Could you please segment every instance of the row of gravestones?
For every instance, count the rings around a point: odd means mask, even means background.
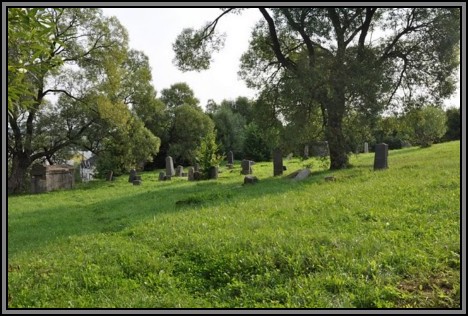
[[[172,157],[168,156],[166,159],[166,173],[160,171],[159,178],[160,181],[171,180],[171,176],[183,177],[187,176],[189,181],[196,181],[201,179],[202,175],[199,169],[199,165],[197,162],[194,167],[189,167],[188,173],[184,173],[183,166],[178,166],[176,170],[174,169]],[[384,169],[388,169],[388,145],[384,143],[375,145],[374,170]],[[274,176],[281,176],[286,168],[283,164],[282,150],[276,149],[273,154],[273,169]],[[256,162],[244,159],[241,163],[242,171],[241,169],[241,174],[246,175],[252,175],[253,172],[252,167]],[[128,181],[134,185],[141,185],[141,176],[138,176],[136,170],[131,169]],[[210,179],[218,179],[218,167],[211,167],[209,174]],[[228,167],[231,169],[234,163],[232,150],[228,155]],[[243,183],[254,183],[259,180],[255,177],[246,177]],[[112,170],[108,176],[107,180],[112,180],[113,178]],[[368,144],[365,142],[364,150],[368,153]]]

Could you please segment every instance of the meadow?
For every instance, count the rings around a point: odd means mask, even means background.
[[[142,173],[142,186],[128,184],[128,176],[122,176],[111,182],[100,180],[77,184],[75,189],[32,195],[12,196],[8,198],[8,308],[332,308],[461,308],[460,279],[461,217],[460,183],[460,142],[449,142],[426,148],[414,147],[389,151],[389,170],[373,171],[373,153],[350,156],[353,168],[329,172],[323,162],[313,158],[283,160],[287,170],[282,177],[273,177],[272,162],[259,162],[252,167],[259,183],[244,186],[238,160],[233,171],[221,166],[218,180],[190,182],[182,178],[174,178],[170,181],[158,181],[159,170]],[[306,166],[311,166],[312,175],[304,181],[292,181],[286,175]],[[325,176],[335,176],[336,181],[325,181]]]

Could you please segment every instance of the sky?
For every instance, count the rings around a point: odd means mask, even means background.
[[[262,17],[258,9],[245,10],[241,15],[226,14],[217,25],[217,30],[227,33],[224,48],[219,52],[214,54],[212,63],[209,70],[198,72],[193,71],[184,73],[178,70],[172,61],[175,55],[171,47],[179,33],[185,28],[192,27],[196,29],[220,15],[222,11],[217,8],[102,8],[105,16],[115,16],[128,31],[130,47],[144,52],[149,58],[150,65],[152,69],[153,84],[159,95],[162,89],[168,88],[173,84],[179,82],[187,83],[200,101],[200,105],[204,108],[209,98],[218,103],[225,99],[234,99],[240,96],[254,98],[256,94],[254,90],[247,88],[244,82],[237,75],[239,68],[241,55],[247,50],[251,31],[256,22]]]
[[[234,99],[240,96],[255,98],[256,91],[248,88],[238,76],[241,55],[247,50],[252,29],[257,21],[262,18],[259,10],[255,8],[244,10],[241,15],[227,14],[218,23],[217,30],[226,33],[225,47],[219,52],[214,54],[212,63],[209,70],[198,72],[180,72],[173,63],[174,53],[171,47],[177,36],[185,28],[192,27],[197,29],[220,15],[222,11],[217,8],[102,8],[105,16],[115,16],[127,30],[129,35],[129,44],[132,49],[143,51],[149,58],[150,65],[152,69],[153,84],[159,96],[162,89],[169,88],[173,83],[184,82],[188,84],[194,92],[195,96],[200,100],[200,105],[204,108],[209,99],[213,99],[216,103],[220,103],[223,99]],[[445,101],[445,106],[460,106],[460,92],[459,83],[457,93],[449,100]]]

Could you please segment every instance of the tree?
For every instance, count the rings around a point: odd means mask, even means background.
[[[177,107],[185,104],[190,106],[197,107],[200,101],[195,97],[192,89],[185,83],[180,83],[176,83],[172,85],[169,89],[164,89],[161,91],[161,95],[160,99],[169,109],[173,109]]]
[[[454,71],[459,63],[460,8],[314,8],[259,8],[264,20],[253,31],[249,51],[243,56],[241,73],[251,87],[266,90],[278,85],[284,90],[296,88],[303,101],[314,100],[314,106],[320,107],[325,135],[330,147],[331,170],[348,167],[345,136],[343,132],[343,119],[347,110],[352,108],[362,112],[377,113],[397,103],[402,104],[416,98],[432,99],[436,103],[454,93]],[[222,16],[240,9],[228,8],[219,17],[199,30],[185,29],[173,44],[176,57],[176,63],[182,71],[207,69],[209,65],[209,52],[220,49],[222,42],[216,34],[216,26]]]
[[[129,65],[137,61],[136,54],[129,53],[127,45],[127,33],[116,19],[103,17],[100,9],[68,8],[62,9],[50,8],[45,10],[53,24],[42,39],[48,49],[46,54],[40,48],[37,55],[35,47],[28,47],[21,42],[11,44],[9,48],[19,56],[30,56],[30,64],[38,58],[37,67],[32,67],[25,73],[24,80],[28,83],[26,92],[22,92],[8,108],[8,149],[9,165],[8,192],[13,193],[21,191],[24,187],[24,182],[29,166],[39,159],[46,159],[54,163],[54,156],[73,148],[88,150],[98,154],[111,149],[111,139],[125,133],[143,133],[148,140],[148,150],[157,152],[158,141],[149,137],[129,110],[129,100],[137,104],[137,100],[130,97],[141,93],[137,87],[146,79],[130,78],[132,69]],[[49,101],[50,95],[59,95],[56,102]],[[9,28],[13,33],[28,26]],[[17,38],[21,33],[14,34]]]
[[[217,131],[216,139],[220,144],[220,148],[222,152],[226,153],[229,151],[233,151],[234,155],[238,156],[242,156],[243,152],[244,132],[246,120],[241,114],[233,112],[230,107],[225,105],[223,101],[221,106],[212,114],[212,118],[215,124],[215,127]]]
[[[208,178],[211,167],[217,167],[225,157],[219,153],[219,147],[215,140],[215,136],[216,132],[212,131],[207,134],[201,141],[200,145],[197,149],[195,153],[196,155],[196,159],[200,164],[201,169],[204,176],[204,178]]]
[[[245,137],[243,149],[244,154],[243,158],[256,161],[266,161],[270,159],[273,146],[269,145],[264,138],[262,132],[256,124],[252,122],[246,126],[245,133]]]
[[[447,122],[447,131],[444,137],[444,139],[448,141],[453,140],[459,140],[460,138],[461,123],[460,120],[460,109],[458,108],[449,108],[446,110]]]
[[[201,109],[185,104],[175,108],[174,113],[174,119],[170,135],[170,140],[168,153],[177,161],[181,163],[193,163],[195,160],[197,147],[198,149],[203,139],[213,132],[214,128],[214,124],[210,117],[204,113]]]
[[[424,106],[426,107],[411,110],[406,116],[405,120],[409,130],[411,131],[414,143],[418,144],[422,147],[430,147],[434,141],[438,140],[446,133],[446,123],[447,119],[443,110],[434,106]]]

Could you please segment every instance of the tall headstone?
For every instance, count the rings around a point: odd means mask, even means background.
[[[366,141],[364,144],[364,153],[368,153],[369,151],[368,144]]]
[[[388,167],[388,145],[384,143],[380,143],[382,144],[376,144],[375,147],[374,166],[374,170],[385,169],[389,168]]]
[[[166,176],[168,176],[170,177],[175,175],[175,173],[173,161],[171,156],[167,156],[166,159]]]
[[[233,163],[234,165],[234,156],[232,151],[229,151],[227,157],[228,161],[227,159],[227,163],[232,165]]]
[[[309,145],[305,145],[304,149],[304,153],[303,157],[306,159],[310,158],[309,157]]]
[[[273,160],[274,172],[274,176],[278,176],[283,174],[283,162],[282,151],[279,149],[275,149],[274,153],[273,154]]]
[[[195,172],[199,172],[200,171],[199,168],[200,170],[199,163],[195,163],[194,166],[194,170]]]
[[[248,174],[252,174],[251,161],[249,160],[244,159],[241,163],[242,171],[241,169],[241,174],[247,175]]]
[[[131,169],[128,182],[133,183],[133,181],[134,181],[137,174],[137,173],[135,169]]]
[[[182,177],[183,173],[183,166],[179,165],[178,167],[177,165],[176,174],[174,174],[178,177]]]
[[[194,181],[194,169],[193,167],[189,167],[188,170],[188,181]]]
[[[107,181],[113,181],[113,171],[109,171],[106,178]]]

